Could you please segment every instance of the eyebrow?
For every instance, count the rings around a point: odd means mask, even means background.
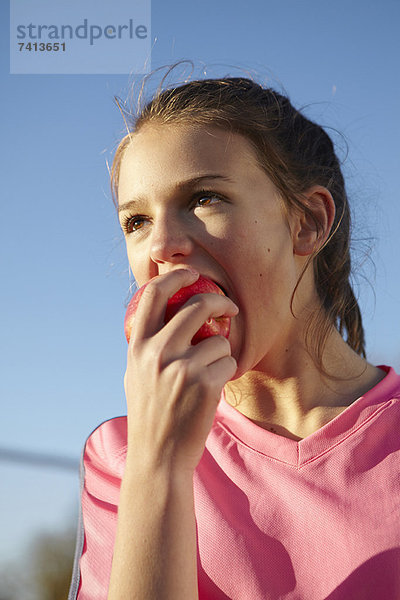
[[[218,174],[206,174],[200,176],[194,177],[182,182],[177,183],[175,187],[177,191],[182,192],[186,191],[201,182],[205,180],[219,180],[224,181],[230,183],[235,183],[232,179],[227,176]],[[118,213],[120,213],[126,210],[133,208],[143,198],[139,197],[137,199],[133,199],[119,206]]]

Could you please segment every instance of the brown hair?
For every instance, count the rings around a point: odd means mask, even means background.
[[[157,91],[151,100],[141,108],[128,126],[128,134],[121,140],[114,157],[111,172],[111,189],[114,202],[117,206],[119,170],[124,151],[131,140],[131,134],[150,122],[215,126],[240,134],[249,140],[261,166],[280,192],[287,210],[302,210],[313,218],[319,232],[320,226],[313,214],[302,199],[302,194],[316,184],[323,186],[329,190],[334,200],[336,209],[335,219],[329,237],[322,247],[310,256],[293,292],[292,302],[299,283],[309,263],[313,261],[315,284],[321,303],[321,309],[311,316],[307,330],[306,343],[321,371],[325,373],[322,362],[323,349],[330,332],[334,326],[353,350],[365,358],[365,344],[361,313],[349,280],[351,271],[350,244],[350,232],[351,220],[347,195],[339,161],[336,155],[332,141],[324,129],[304,116],[300,111],[294,108],[287,97],[270,88],[265,88],[251,79],[240,77],[193,80],[179,86]]]

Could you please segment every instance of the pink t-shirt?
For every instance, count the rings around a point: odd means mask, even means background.
[[[298,442],[277,435],[259,427],[221,398],[203,456],[194,474],[195,509],[198,532],[198,576],[200,600],[400,600],[400,376],[391,368],[381,366],[388,373],[380,383],[345,409],[342,413],[313,434]],[[119,491],[126,454],[126,417],[118,417],[102,424],[88,437],[83,456],[82,491],[81,495],[83,523],[79,532],[70,600],[106,600],[116,528]]]

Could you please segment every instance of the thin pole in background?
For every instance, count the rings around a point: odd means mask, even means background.
[[[79,460],[70,457],[20,450],[9,448],[0,447],[0,461],[4,461],[23,464],[27,466],[32,466],[65,470],[77,472],[79,471]]]

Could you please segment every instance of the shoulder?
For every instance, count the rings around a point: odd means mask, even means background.
[[[103,422],[88,436],[82,454],[82,474],[86,491],[101,500],[114,504],[118,504],[119,491],[124,470],[127,450],[127,416],[121,416]]]
[[[396,403],[400,400],[400,375],[393,369],[395,368],[380,364],[378,368],[385,372],[386,374],[380,382],[369,391],[368,394],[369,399],[376,402],[392,401]]]

